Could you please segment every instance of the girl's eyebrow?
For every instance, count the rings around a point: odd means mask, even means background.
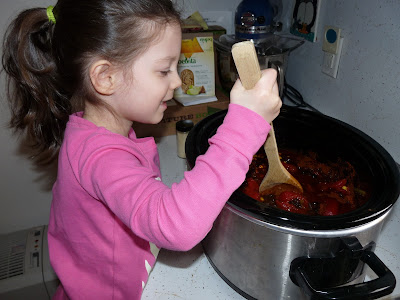
[[[157,62],[165,62],[163,61],[168,62],[172,61],[177,58],[173,56],[168,56],[166,57],[161,58],[154,60]]]

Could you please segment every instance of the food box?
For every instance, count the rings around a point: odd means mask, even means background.
[[[181,53],[178,64],[178,72],[182,82],[181,87],[177,88],[174,93],[174,99],[181,103],[182,105],[187,106],[210,102],[217,101],[215,94],[215,68],[214,53],[213,32],[198,32],[196,33],[183,33],[182,38],[182,42]]]
[[[138,137],[144,137],[148,136],[159,137],[176,134],[176,122],[182,120],[191,119],[195,124],[206,117],[214,113],[228,108],[229,102],[229,98],[226,93],[218,89],[216,91],[217,100],[218,101],[189,106],[185,106],[174,100],[169,101],[167,110],[164,112],[164,116],[161,122],[157,124],[150,124],[134,123],[132,127]]]
[[[221,35],[226,34],[226,29],[224,27],[217,25],[210,25],[207,30],[203,30],[202,32],[209,32],[213,33],[213,38],[218,40]]]

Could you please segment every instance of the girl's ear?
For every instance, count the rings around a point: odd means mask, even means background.
[[[95,90],[99,93],[103,95],[112,95],[116,88],[116,70],[109,61],[105,60],[98,60],[93,63],[90,68],[90,76],[91,82]]]

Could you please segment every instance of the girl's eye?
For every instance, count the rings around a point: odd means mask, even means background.
[[[168,71],[162,71],[160,72],[162,76],[167,76],[170,72],[170,70],[166,70]]]

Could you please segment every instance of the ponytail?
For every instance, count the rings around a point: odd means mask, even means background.
[[[2,65],[7,75],[7,96],[11,112],[10,127],[18,131],[26,131],[28,140],[34,141],[32,147],[40,153],[49,150],[56,150],[61,143],[68,118],[72,111],[70,97],[63,89],[57,74],[57,68],[52,49],[52,37],[55,24],[49,20],[45,8],[35,8],[24,11],[11,23],[6,32],[3,43]]]

